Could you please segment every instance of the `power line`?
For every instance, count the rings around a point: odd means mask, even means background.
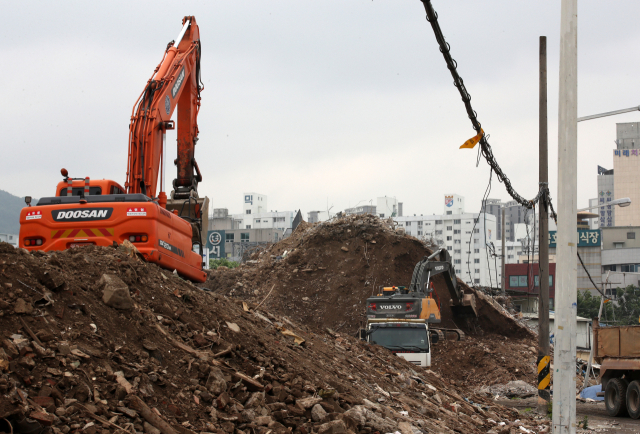
[[[457,63],[452,57],[450,53],[450,46],[446,41],[438,22],[438,16],[433,7],[430,0],[422,0],[427,16],[427,20],[431,25],[441,52],[454,80],[454,84],[458,89],[463,101],[465,108],[473,127],[477,134],[482,134],[479,144],[482,155],[498,177],[499,181],[503,183],[510,196],[517,202],[528,209],[531,209],[541,198],[544,194],[544,189],[541,185],[538,192],[534,199],[528,200],[518,194],[512,186],[510,180],[504,173],[498,164],[493,155],[491,147],[488,142],[488,135],[483,133],[480,123],[477,118],[477,114],[473,109],[470,102],[471,97],[466,88],[462,79],[457,71]]]

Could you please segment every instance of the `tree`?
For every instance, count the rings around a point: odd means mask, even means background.
[[[618,287],[617,291],[617,295],[615,311],[616,325],[636,325],[639,323],[640,313],[640,288],[634,287],[632,284],[623,289]]]
[[[210,259],[209,263],[210,269],[216,269],[221,266],[224,266],[231,269],[234,268],[238,267],[240,265],[238,262],[230,261],[226,258],[222,258],[218,259]]]
[[[639,323],[640,313],[640,288],[631,285],[625,288],[617,288],[615,301],[606,302],[603,307],[601,322],[613,325],[635,325]],[[599,295],[594,296],[588,290],[583,291],[578,291],[577,298],[577,314],[579,316],[591,319],[598,317],[601,298]]]

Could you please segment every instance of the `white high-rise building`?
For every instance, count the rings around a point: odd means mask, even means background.
[[[464,213],[464,197],[454,194],[445,195],[444,214],[427,216],[406,216],[393,218],[399,225],[404,228],[406,233],[421,239],[430,240],[447,249],[451,255],[457,276],[469,285],[499,287],[501,275],[500,270],[500,258],[491,255],[498,243],[497,239],[496,216],[486,213]]]
[[[262,194],[254,193],[244,193],[243,214],[237,214],[233,215],[233,220],[241,220],[240,229],[261,229],[270,228],[281,229],[286,232],[287,228],[291,230],[296,213],[293,211],[268,211],[267,204],[267,196]]]

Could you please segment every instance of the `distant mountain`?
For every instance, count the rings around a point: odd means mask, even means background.
[[[0,233],[18,234],[20,226],[19,221],[19,217],[21,209],[26,206],[24,201],[24,197],[20,198],[0,189]],[[32,205],[36,204],[38,200],[34,199],[32,201]]]

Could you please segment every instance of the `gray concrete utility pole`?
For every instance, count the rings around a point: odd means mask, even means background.
[[[501,272],[501,289],[504,296],[506,293],[506,286],[505,263],[506,252],[505,247],[505,209],[503,206],[501,210],[502,215],[501,228],[502,237]]]
[[[547,415],[547,405],[550,400],[550,366],[549,315],[549,253],[548,230],[548,204],[546,200],[541,200],[539,210],[539,285],[538,316],[539,330],[537,367],[538,377],[538,412]],[[540,36],[539,107],[539,181],[541,186],[548,186],[548,133],[547,110],[547,63],[546,36]]]
[[[577,92],[578,88],[577,75],[577,0],[561,0],[561,23],[558,126],[558,189],[557,210],[558,214],[556,260],[555,334],[553,392],[553,411],[552,422],[554,434],[574,434],[576,430],[576,384],[575,380],[577,293],[577,210]]]

